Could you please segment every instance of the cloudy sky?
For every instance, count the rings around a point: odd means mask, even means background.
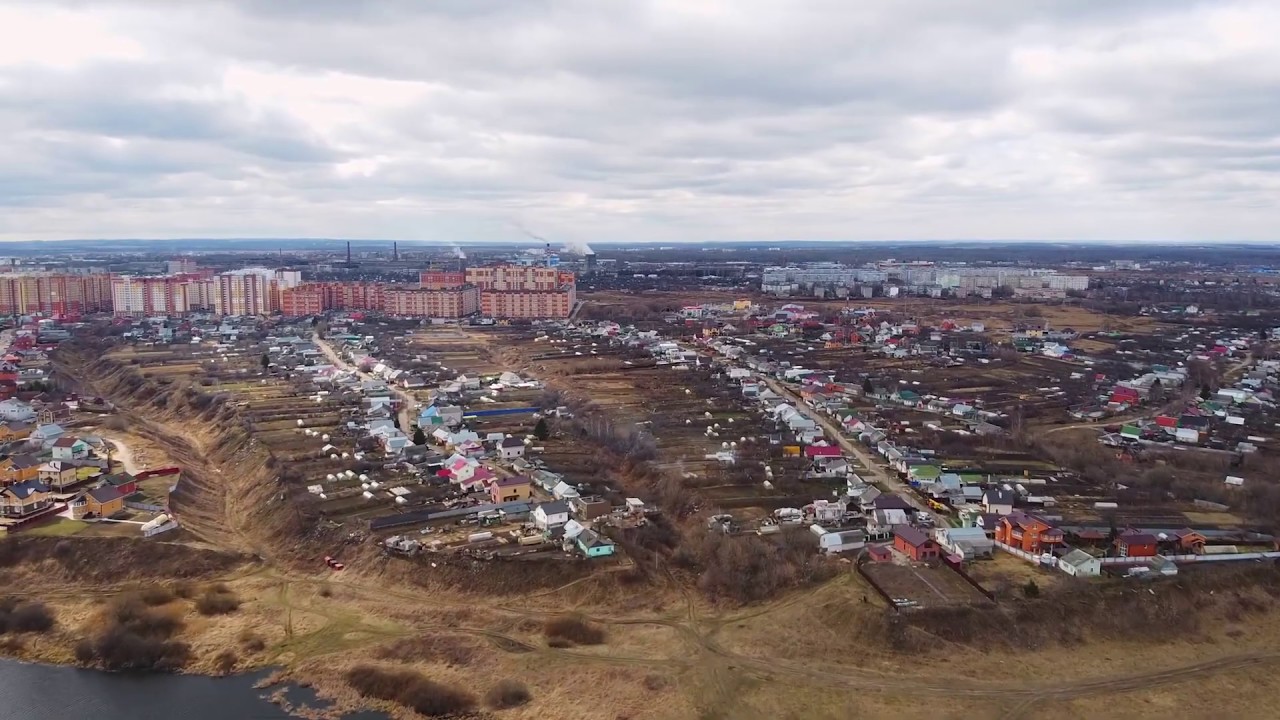
[[[528,231],[568,241],[999,238],[1158,240],[1275,240],[1280,224],[1280,2],[1149,0],[206,0],[0,0],[0,239],[159,237],[313,237],[515,241]]]

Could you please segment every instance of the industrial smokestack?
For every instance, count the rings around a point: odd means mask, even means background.
[[[351,245],[350,241],[347,241],[346,246],[346,262],[349,266],[351,263]]]
[[[398,242],[393,242],[393,261],[398,262]]]

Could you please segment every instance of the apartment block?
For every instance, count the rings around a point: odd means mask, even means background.
[[[0,273],[0,314],[25,314],[74,315],[111,309],[112,301],[111,275],[103,273],[82,274],[62,273]]]

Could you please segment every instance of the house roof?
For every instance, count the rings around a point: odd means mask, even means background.
[[[531,482],[530,478],[519,476],[512,476],[508,477],[502,477],[495,480],[494,485],[498,487],[516,487],[530,484]]]
[[[65,436],[60,437],[53,443],[53,447],[66,448],[70,448],[83,441],[77,437],[63,435]]]
[[[510,448],[521,447],[525,444],[521,439],[513,437],[507,437],[501,441],[500,445],[504,448]]]
[[[536,506],[535,510],[541,509],[545,515],[567,514],[569,510],[568,504],[563,501],[544,502]]]
[[[613,542],[607,538],[592,530],[588,529],[584,529],[577,537],[577,541],[579,545],[585,548],[595,547],[612,546]]]
[[[41,493],[48,492],[47,486],[38,480],[30,480],[16,484],[4,489],[4,493],[12,494],[19,499],[26,499],[35,493]]]
[[[990,489],[984,495],[984,501],[990,505],[1013,505],[1015,500],[1014,492],[1001,489]]]
[[[919,547],[932,541],[928,535],[924,532],[914,527],[908,526],[896,526],[894,529],[895,536],[901,539],[908,544],[914,547]]]
[[[115,487],[119,487],[128,484],[137,482],[137,478],[128,472],[122,472],[105,475],[101,478],[106,484]]]
[[[1059,563],[1068,565],[1077,568],[1084,566],[1085,564],[1095,560],[1095,558],[1084,551],[1079,549],[1074,549],[1059,559]]]
[[[1157,539],[1155,535],[1148,533],[1133,531],[1135,532],[1127,532],[1122,534],[1118,537],[1117,542],[1129,545],[1153,545],[1157,543]]]
[[[122,498],[124,495],[118,488],[110,485],[106,485],[89,491],[87,494],[95,499],[95,501],[101,504],[106,504]]]
[[[892,494],[882,494],[875,498],[873,502],[875,509],[882,510],[900,510],[911,511],[915,509],[911,504],[899,496]]]

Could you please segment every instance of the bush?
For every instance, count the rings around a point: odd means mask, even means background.
[[[1029,598],[1037,598],[1040,594],[1040,589],[1034,579],[1029,579],[1023,587],[1023,594]]]
[[[43,603],[36,601],[24,601],[9,597],[0,600],[0,634],[9,633],[45,633],[54,626],[54,618],[50,610]]]
[[[265,649],[266,645],[265,639],[252,630],[246,628],[239,634],[239,640],[242,647],[246,652],[255,653],[261,652]]]
[[[446,717],[460,715],[471,712],[476,706],[476,699],[465,691],[437,683],[414,671],[387,669],[365,665],[352,668],[346,675],[347,683],[362,696],[394,702],[429,717]]]
[[[210,588],[200,597],[196,600],[195,607],[200,614],[208,616],[228,614],[237,611],[241,603],[236,595],[224,586],[219,585]]]
[[[140,635],[121,627],[107,629],[93,645],[94,654],[104,669],[115,671],[120,670],[145,670],[169,672],[181,669],[190,659],[190,648],[182,642]]]
[[[191,654],[188,644],[170,639],[183,625],[179,617],[150,608],[138,594],[119,597],[104,615],[105,629],[93,640],[80,640],[74,650],[77,660],[83,664],[99,663],[106,670],[145,670],[167,672],[179,670],[189,661]]]
[[[238,658],[235,652],[228,650],[224,650],[215,657],[214,664],[217,671],[222,674],[230,674],[238,663]]]
[[[518,681],[510,679],[504,679],[491,688],[486,694],[485,699],[486,704],[492,709],[499,710],[515,708],[526,704],[532,700],[532,695],[526,686]]]
[[[580,645],[597,645],[605,643],[605,632],[603,628],[591,623],[581,616],[572,615],[555,618],[548,621],[544,628],[544,633],[549,642],[557,640]]]

